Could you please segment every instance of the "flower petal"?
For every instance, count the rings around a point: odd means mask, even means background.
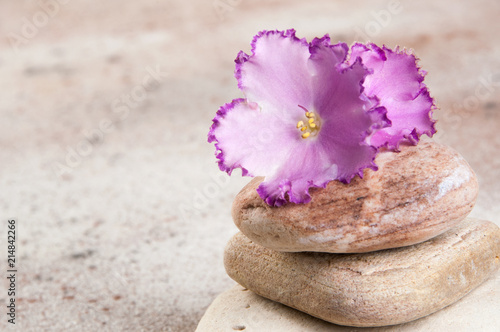
[[[275,112],[262,112],[258,105],[243,99],[236,99],[221,107],[213,120],[213,124],[208,135],[209,143],[216,142],[216,154],[220,169],[230,174],[234,168],[242,168],[243,175],[262,175],[273,174],[278,167],[289,157],[293,148],[293,144],[301,139],[295,123],[289,118],[280,116]]]
[[[310,75],[307,65],[309,54],[308,44],[305,39],[298,39],[295,35],[295,29],[286,31],[263,31],[254,37],[252,44],[252,54],[250,55],[240,52],[236,60],[235,76],[238,81],[238,87],[242,90],[249,101],[256,102],[262,107],[264,113],[271,107],[275,111],[286,112],[290,109],[294,109],[299,112],[297,105],[309,105],[311,101],[311,94]]]
[[[430,138],[436,131],[434,127],[435,121],[431,119],[432,111],[428,111],[433,104],[433,100],[430,96],[428,91],[424,88],[411,102],[411,107],[408,107],[408,102],[404,100],[397,100],[390,98],[385,99],[385,106],[388,110],[392,110],[391,118],[392,126],[376,132],[370,139],[370,144],[378,147],[385,146],[390,149],[394,150],[398,150],[400,142],[408,142],[415,145],[419,142],[419,137],[423,134],[427,134]],[[393,110],[405,110],[396,112]]]
[[[377,99],[367,99],[363,94],[362,84],[369,71],[358,61],[349,67],[343,67],[348,45],[340,44],[328,46],[323,39],[313,41],[311,49],[311,59],[310,64],[314,75],[313,80],[314,102],[315,110],[320,116],[322,123],[318,137],[324,149],[328,153],[331,163],[338,165],[338,174],[336,179],[347,183],[357,174],[362,176],[364,168],[376,169],[374,162],[377,149],[364,143],[365,139],[372,131],[389,125],[384,107],[377,107]]]
[[[285,162],[282,167],[278,169],[271,175],[266,177],[257,190],[260,196],[271,206],[280,206],[286,203],[288,198],[289,201],[295,203],[306,203],[310,201],[309,187],[325,187],[329,182],[337,177],[337,165],[331,163],[329,156],[318,141],[309,141],[305,140],[302,142],[295,142],[293,152]]]
[[[382,129],[372,136],[370,143],[378,147],[385,146],[390,149],[397,150],[400,143],[405,141],[414,144],[418,143],[420,135],[424,134],[431,136],[436,132],[434,127],[435,123],[431,116],[434,108],[433,100],[430,96],[426,86],[422,83],[424,79],[424,73],[417,67],[417,58],[413,55],[397,49],[393,51],[385,47],[381,48],[373,44],[355,44],[351,49],[350,64],[360,58],[365,66],[372,70],[373,74],[367,76],[364,85],[366,94],[371,97],[377,97],[380,101],[380,105],[387,109],[387,116],[392,123],[391,127]]]

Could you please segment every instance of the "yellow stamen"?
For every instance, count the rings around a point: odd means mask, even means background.
[[[313,137],[317,136],[321,126],[321,119],[314,112],[310,112],[304,107],[298,104],[298,106],[305,111],[305,115],[306,121],[297,121],[297,128],[300,129],[302,139],[305,139],[309,137]]]

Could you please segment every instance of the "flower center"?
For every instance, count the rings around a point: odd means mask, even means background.
[[[315,113],[314,112],[310,112],[305,108],[302,106],[298,105],[298,106],[306,111],[305,116],[306,118],[304,122],[304,120],[298,121],[296,128],[300,130],[301,134],[302,132],[301,136],[303,139],[307,139],[309,137],[313,137],[317,135],[319,131],[320,127],[320,120],[319,116]]]

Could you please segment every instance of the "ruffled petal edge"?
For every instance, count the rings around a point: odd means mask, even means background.
[[[216,155],[218,165],[220,170],[226,172],[230,175],[235,168],[240,168],[242,172],[242,176],[248,176],[253,177],[247,169],[238,164],[230,166],[226,165],[223,150],[220,148],[219,143],[215,135],[215,130],[221,125],[220,120],[224,118],[226,114],[234,108],[237,104],[247,102],[245,98],[240,98],[236,99],[233,99],[231,103],[227,103],[220,107],[216,114],[216,117],[212,120],[213,122],[210,128],[208,135],[208,143],[215,142],[215,157]]]
[[[235,68],[234,75],[237,81],[239,90],[243,90],[244,86],[242,80],[242,68],[243,64],[249,60],[255,54],[256,44],[259,38],[264,36],[275,35],[279,35],[284,38],[290,38],[298,42],[302,43],[306,46],[310,45],[305,38],[300,39],[295,35],[296,33],[295,29],[289,29],[284,31],[276,30],[263,30],[257,33],[253,38],[251,44],[251,54],[246,54],[245,52],[241,51],[238,53],[236,59],[234,60],[235,64]]]

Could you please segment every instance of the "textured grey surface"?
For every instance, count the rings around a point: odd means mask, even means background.
[[[500,122],[500,37],[498,33],[499,2],[493,1],[460,2],[444,1],[404,2],[398,14],[381,15],[381,11],[388,11],[390,1],[231,1],[227,0],[169,1],[60,1],[45,21],[39,1],[0,1],[0,209],[1,225],[0,248],[6,248],[6,219],[15,216],[19,222],[18,331],[192,331],[211,300],[234,283],[225,274],[222,263],[223,247],[236,229],[230,218],[230,205],[235,194],[248,180],[235,175],[229,179],[218,171],[212,149],[205,137],[218,106],[240,96],[233,75],[233,60],[240,48],[248,52],[251,38],[260,29],[296,27],[299,36],[310,38],[326,34],[349,43],[368,34],[373,41],[393,47],[398,44],[414,48],[428,74],[426,81],[442,110],[437,112],[439,134],[436,139],[460,151],[476,171],[480,182],[480,196],[472,215],[500,223],[500,156],[500,139],[497,133]],[[0,304],[7,300],[6,280],[0,286]],[[155,70],[158,84],[146,78]],[[3,313],[0,330],[8,326]],[[147,91],[139,88],[147,79]],[[30,30],[27,22],[39,25]]]

